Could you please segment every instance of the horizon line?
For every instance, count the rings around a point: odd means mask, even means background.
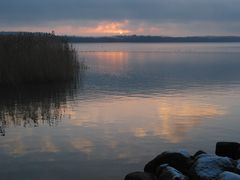
[[[110,37],[159,37],[176,38],[182,38],[199,37],[240,37],[240,35],[190,35],[178,36],[160,35],[156,35],[146,34],[148,35],[140,34],[126,34],[118,35],[120,34],[112,35],[79,35],[61,34],[55,34],[55,32],[54,31],[50,32],[32,31],[0,31],[0,35],[3,34],[9,34],[14,33],[12,34],[22,33],[39,34],[37,33],[44,34],[54,34],[56,36],[61,36],[74,37],[78,37],[89,38],[89,37],[93,38]]]

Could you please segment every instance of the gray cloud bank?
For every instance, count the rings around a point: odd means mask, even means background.
[[[0,0],[0,25],[4,26],[31,25],[35,25],[44,24],[52,22],[81,21],[87,22],[94,21],[121,21],[125,20],[146,22],[154,24],[167,23],[185,24],[190,23],[210,23],[221,24],[221,26],[226,25],[226,31],[229,27],[229,32],[234,33],[239,31],[240,13],[239,6],[240,8],[240,0]]]

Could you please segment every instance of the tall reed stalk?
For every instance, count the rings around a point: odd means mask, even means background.
[[[56,36],[52,34],[34,33],[20,33],[13,35],[0,35],[0,85],[15,85],[29,83],[47,83],[63,81],[72,81],[79,77],[80,70],[84,68],[84,64],[80,63],[78,60],[76,52],[70,44],[68,44],[66,40],[61,37]]]

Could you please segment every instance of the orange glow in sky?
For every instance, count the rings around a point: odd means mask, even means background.
[[[129,30],[124,26],[128,25],[128,21],[125,21],[121,22],[106,22],[100,23],[95,27],[90,27],[84,28],[82,29],[86,32],[84,33],[91,34],[116,34],[114,35],[118,34],[121,35],[130,33],[130,30]]]
[[[134,34],[141,35],[169,35],[167,36],[182,34],[190,35],[190,32],[184,30],[171,23],[165,24],[161,24],[161,26],[143,23],[135,23],[129,20],[125,20],[121,21],[100,21],[88,24],[86,24],[83,22],[75,22],[77,23],[69,22],[53,22],[47,25],[41,26],[35,26],[31,25],[25,26],[13,26],[9,28],[2,30],[7,31],[12,31],[35,32],[47,32],[51,33],[54,30],[57,35],[67,35],[90,36],[103,36],[126,35],[130,35]]]
[[[16,29],[19,31],[41,32],[51,32],[54,30],[56,34],[65,35],[76,35],[91,36],[95,36],[122,35],[126,35],[133,32],[127,27],[129,23],[128,19],[124,21],[105,21],[99,22],[93,25],[81,26],[83,25],[77,24],[59,24],[47,26],[38,27],[34,26],[30,26],[14,27],[11,29],[6,29],[9,31],[13,31]]]

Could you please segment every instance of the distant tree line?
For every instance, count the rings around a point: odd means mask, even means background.
[[[87,43],[116,42],[140,42],[145,43],[143,42],[149,43],[153,42],[160,43],[167,43],[174,42],[172,43],[179,42],[240,42],[240,36],[187,36],[181,37],[161,36],[140,35],[129,35],[109,36],[98,37],[90,36],[87,37],[83,36],[69,36],[65,35],[67,36],[58,36],[63,38],[67,41],[71,43]],[[19,33],[21,32],[0,32],[0,35],[5,35],[22,34],[26,34],[25,32]],[[37,35],[44,34],[51,34],[49,33],[45,33],[37,32],[35,33],[26,33],[34,35],[33,34]],[[54,31],[52,31],[51,35],[54,35]]]
[[[129,36],[121,36],[101,37],[89,37],[69,36],[65,36],[65,37],[69,42],[82,43],[95,43],[120,42],[139,43],[171,43],[190,42],[188,43],[195,42],[240,42],[240,37],[236,36],[197,36],[181,37],[177,37],[157,36],[142,36],[133,35]]]

